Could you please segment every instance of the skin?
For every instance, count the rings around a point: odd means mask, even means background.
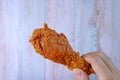
[[[90,63],[94,71],[98,78],[98,80],[119,80],[120,78],[120,72],[118,68],[113,64],[110,58],[103,53],[101,52],[93,52],[95,53],[91,53],[84,55],[83,56],[88,63]],[[76,80],[90,80],[88,75],[83,71],[79,69],[74,69],[73,72],[74,75]]]

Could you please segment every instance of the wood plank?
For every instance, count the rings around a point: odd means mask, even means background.
[[[17,80],[18,78],[18,62],[17,47],[17,38],[16,40],[17,35],[16,33],[18,32],[16,32],[19,22],[20,21],[16,21],[19,19],[18,14],[19,10],[18,12],[18,8],[16,5],[19,4],[15,1],[14,0],[10,1],[2,1],[2,19],[4,19],[2,23],[1,29],[3,33],[4,32],[1,36],[1,37],[4,36],[3,38],[4,42],[3,43],[4,47],[2,46],[3,49],[1,49],[1,53],[3,50],[3,53],[1,54],[5,55],[1,58],[4,59],[0,61],[3,61],[4,65],[2,67],[2,73],[3,73],[1,78],[3,78],[0,80]],[[13,3],[15,3],[15,5],[13,6]],[[17,7],[13,7],[15,6]]]
[[[101,51],[102,51],[110,57],[112,58],[111,53],[113,53],[113,46],[112,48],[113,44],[113,33],[112,18],[112,7],[111,9],[112,5],[111,7],[112,1],[111,0],[107,1],[108,0],[100,0],[102,1],[97,1],[97,7],[96,11],[97,15],[96,13],[97,19],[97,36],[98,44],[97,42],[98,50]]]
[[[120,48],[119,50],[120,44],[120,21],[119,23],[120,19],[120,15],[119,17],[120,10],[119,5],[120,7],[120,0],[114,0],[116,1],[111,1],[112,3],[111,7],[112,5],[112,11],[110,12],[114,12],[112,14],[112,21],[111,19],[112,27],[112,32],[113,46],[112,45],[113,54],[112,52],[108,55],[112,56],[113,61],[116,66],[120,69],[120,53],[119,55],[120,51]]]
[[[4,80],[6,72],[5,65],[5,48],[6,50],[5,41],[5,37],[4,36],[5,32],[5,28],[1,26],[4,26],[4,22],[3,9],[3,1],[0,0],[0,37],[3,39],[0,39],[0,53],[1,51],[0,56],[0,80]]]
[[[18,52],[20,60],[19,62],[20,68],[20,75],[19,79],[22,80],[44,80],[44,62],[45,60],[40,55],[36,54],[36,53],[33,48],[31,44],[29,43],[29,39],[32,34],[31,34],[35,28],[38,28],[43,27],[44,19],[44,13],[45,15],[44,10],[45,10],[44,7],[44,0],[37,1],[27,0],[21,0],[20,3],[20,27],[17,29],[19,29],[18,34],[19,38],[18,36]]]
[[[74,0],[59,0],[61,1],[56,0],[52,1],[53,0],[46,0],[46,21],[49,25],[50,27],[54,29],[58,32],[61,33],[59,32],[65,33],[65,34],[67,37],[69,41],[73,48],[74,48],[74,38],[75,40],[74,35],[75,34],[74,31],[75,33],[74,29],[75,31],[74,27],[75,29],[74,22],[74,9],[75,3],[74,5]],[[49,80],[73,80],[73,76],[71,71],[66,68],[62,65],[56,64],[51,62],[47,60],[46,63],[46,78],[50,77],[49,78]]]
[[[76,31],[75,40],[76,40],[75,43],[76,47],[75,45],[75,49],[81,53],[82,54],[90,52],[96,51],[96,45],[95,47],[96,41],[96,37],[95,39],[96,35],[96,29],[95,27],[96,25],[92,23],[96,21],[94,14],[94,8],[97,7],[93,5],[95,5],[95,1],[88,0],[86,1],[80,0],[76,0],[76,11],[75,28],[76,26],[75,33]]]
[[[58,18],[57,4],[57,0],[52,1],[54,0],[46,0],[46,4],[45,5],[46,9],[45,13],[46,11],[45,19],[48,24],[49,27],[56,30],[57,29],[57,25],[56,27],[58,21],[57,16]],[[57,73],[56,75],[55,70],[56,66],[60,67],[62,65],[59,66],[56,64],[48,60],[46,60],[45,65],[46,71],[45,76],[45,80],[47,80],[49,77],[49,80],[58,80],[56,78],[60,75]]]
[[[96,3],[95,2],[97,1],[93,0],[76,0],[75,3],[76,3],[75,14],[76,12],[75,17],[75,47],[76,51],[79,51],[81,55],[91,52],[93,52],[97,50],[97,49],[96,42],[97,44],[96,37],[97,33],[96,32],[96,21],[97,23],[96,18],[96,16],[94,16],[95,12],[94,11],[96,7]],[[92,80],[96,80],[96,79],[95,75],[91,75],[90,78]]]

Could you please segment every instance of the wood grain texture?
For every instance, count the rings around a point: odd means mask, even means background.
[[[75,34],[75,50],[80,52],[81,55],[91,52],[97,51],[97,47],[96,43],[97,45],[97,40],[96,40],[97,38],[96,25],[98,23],[94,22],[96,21],[96,17],[93,15],[95,14],[94,11],[96,7],[97,3],[96,5],[96,1],[86,0],[88,1],[82,0],[76,0],[75,3],[76,3],[76,7],[75,10],[76,8],[75,12],[76,10],[75,14],[76,12],[75,17],[75,31],[76,29]],[[95,80],[96,78],[96,77],[92,75],[90,78],[92,79],[90,80]]]
[[[120,6],[120,1],[118,0],[65,0],[0,0],[0,80],[75,80],[71,71],[62,65],[54,63],[48,60],[46,60],[41,56],[35,53],[35,52],[32,46],[29,42],[29,37],[30,39],[31,34],[35,28],[39,28],[43,27],[43,23],[46,22],[50,28],[54,29],[58,32],[60,33],[64,33],[67,37],[71,45],[75,50],[75,51],[79,51],[81,55],[91,52],[98,51],[102,51],[108,55],[113,61],[116,66],[120,69],[119,59],[120,57],[120,49],[119,51],[120,43],[120,21],[120,17],[119,15],[120,11],[119,4]],[[95,76],[96,75],[92,75],[90,80],[97,80]]]
[[[45,10],[46,14],[45,19],[48,24],[49,24],[49,28],[50,27],[60,33],[60,32],[65,33],[65,34],[70,42],[73,48],[74,46],[74,31],[75,33],[74,28],[75,28],[74,23],[74,11],[72,12],[69,11],[74,10],[74,2],[73,0],[69,0],[69,4],[68,1],[68,0],[59,1],[57,0],[46,0],[46,12]],[[73,79],[72,72],[71,72],[66,68],[62,65],[56,64],[55,63],[46,61],[46,78],[50,77],[48,78],[51,80],[69,80],[67,79],[71,80]],[[70,23],[72,24],[69,24]],[[67,30],[68,29],[70,30]]]
[[[113,53],[111,53],[111,55],[109,54],[116,65],[120,69],[120,64],[119,64],[120,63],[119,60],[120,60],[120,56],[119,53],[120,53],[120,50],[119,47],[120,47],[120,42],[119,41],[120,41],[120,31],[119,30],[120,30],[120,27],[119,27],[120,26],[120,22],[119,21],[120,21],[120,16],[119,16],[119,13],[120,13],[120,8],[119,9],[120,1],[119,0],[115,0],[114,2],[113,1],[111,5],[113,6],[111,8],[112,8],[112,11],[113,13],[112,13],[112,39],[113,39],[113,47],[112,50],[113,50]],[[111,55],[112,55],[112,56]]]
[[[45,68],[44,64],[45,60],[43,59],[44,58],[35,53],[34,49],[33,48],[29,42],[29,39],[32,33],[35,28],[40,28],[44,22],[44,15],[45,13],[44,8],[45,10],[44,5],[44,0],[37,1],[29,0],[21,0],[20,3],[21,1],[20,8],[21,6],[20,13],[20,23],[19,32],[20,40],[18,40],[19,46],[18,44],[19,49],[20,59],[19,58],[21,66],[20,69],[20,77],[21,79],[19,80],[44,80],[45,76],[44,78],[44,69],[45,71],[44,66]]]
[[[0,61],[4,64],[0,65],[2,66],[2,71],[0,71],[4,73],[0,73],[3,76],[0,76],[1,80],[14,80],[18,79],[18,57],[16,56],[19,56],[15,53],[17,53],[17,38],[16,40],[17,34],[16,35],[17,31],[17,27],[13,27],[16,26],[18,26],[18,16],[17,18],[18,14],[16,12],[18,7],[17,7],[13,7],[12,4],[12,2],[10,1],[1,1],[1,5],[2,3],[1,7],[2,11],[0,12],[2,12],[1,16],[2,16],[1,20],[2,22],[1,25],[2,23],[1,27],[0,25],[1,29],[0,31],[2,32],[1,36],[0,36],[2,40],[1,45],[2,43],[1,50],[1,51],[3,55],[1,58],[2,60]],[[13,2],[15,3],[15,6],[17,5],[17,2]]]

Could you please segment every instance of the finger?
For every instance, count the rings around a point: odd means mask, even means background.
[[[74,75],[76,80],[89,80],[89,76],[83,71],[80,69],[74,69],[73,72]]]
[[[107,75],[109,77],[111,74],[110,70],[108,68],[101,58],[100,56],[99,56],[95,53],[90,53],[88,54],[83,56],[88,63],[90,63],[94,71],[100,80],[101,80],[102,77],[102,79],[106,78]]]
[[[112,73],[117,72],[119,72],[118,68],[114,65],[112,61],[107,55],[103,53],[99,53],[99,54],[103,60],[104,62],[110,70]]]

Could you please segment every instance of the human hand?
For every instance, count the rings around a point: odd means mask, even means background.
[[[88,63],[90,63],[94,71],[98,78],[98,80],[116,80],[120,79],[120,72],[118,68],[117,70],[117,67],[112,63],[111,59],[104,54],[105,53],[99,52],[93,52],[95,53],[91,53],[84,55],[83,56]],[[73,72],[76,79],[77,80],[90,80],[89,77],[89,75],[88,75],[83,71],[79,69],[74,69]]]

